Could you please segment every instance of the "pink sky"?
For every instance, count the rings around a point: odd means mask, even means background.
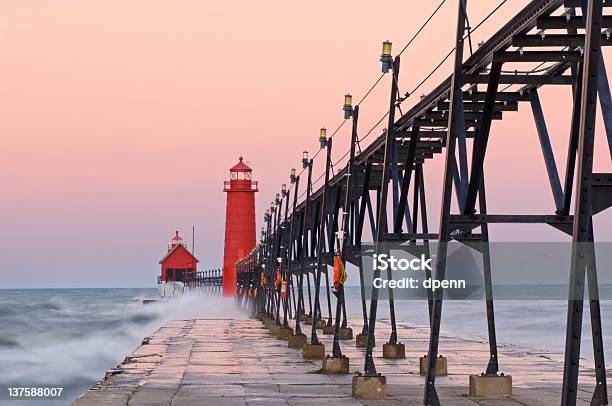
[[[116,1],[93,3],[74,0],[42,1],[4,2],[0,5],[0,35],[3,39],[0,63],[0,132],[4,137],[0,153],[0,180],[2,184],[0,253],[4,286],[152,286],[167,242],[177,228],[189,239],[192,224],[196,227],[196,254],[205,268],[221,266],[225,197],[221,185],[240,154],[250,161],[261,189],[257,196],[258,219],[300,158],[303,148],[316,152],[319,127],[335,128],[341,122],[343,94],[351,91],[357,100],[380,73],[380,43],[389,38],[398,52],[439,2],[422,2],[418,8],[408,1],[368,2],[314,0],[309,2]],[[519,113],[509,113],[504,122],[494,124],[487,169],[489,212],[502,213],[517,209],[535,213],[552,213],[552,203],[530,109],[525,103]],[[401,92],[412,89],[452,47],[457,2],[449,0],[419,39],[402,55]],[[542,100],[559,165],[564,163],[571,105],[569,88],[543,91]],[[362,135],[385,112],[389,90],[387,77],[361,108]],[[528,1],[515,1],[506,5],[474,35],[474,43],[484,40]],[[433,224],[437,224],[441,159],[426,173],[433,192],[429,209]],[[470,18],[473,26],[494,7],[491,1],[470,1]],[[334,147],[338,158],[347,149],[350,125],[339,131]],[[604,153],[603,135],[599,134],[596,170],[609,170],[610,160]],[[430,90],[451,72],[449,63],[422,90]],[[607,230],[600,236],[611,240],[610,214],[603,214]],[[528,140],[528,152],[518,150],[518,139]],[[543,230],[537,237],[558,236],[556,231]],[[517,238],[513,231],[502,230],[500,237]],[[417,100],[422,91],[407,101],[405,109]],[[522,191],[530,198],[516,197]]]

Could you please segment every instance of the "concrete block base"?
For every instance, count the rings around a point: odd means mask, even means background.
[[[304,324],[308,325],[312,325],[312,320],[313,320],[312,316],[306,316],[303,321],[304,323]]]
[[[323,320],[318,320],[316,323],[316,327],[318,330],[322,330],[326,325],[327,327],[327,322]]]
[[[471,375],[469,378],[469,396],[474,397],[487,397],[491,398],[508,397],[512,395],[512,377],[509,375],[485,376],[487,375]]]
[[[302,349],[307,342],[307,338],[305,334],[297,335],[293,335],[293,334],[288,337],[288,346],[289,348],[293,348]]]
[[[375,376],[357,375],[353,377],[352,384],[352,395],[354,398],[365,399],[384,399],[386,396],[386,377],[381,375]]]
[[[272,319],[266,316],[262,321],[264,326],[269,329],[275,324],[275,321]]]
[[[322,344],[305,344],[303,348],[303,359],[323,359],[325,356],[325,346]]]
[[[281,327],[282,326],[277,324],[273,321],[271,321],[270,324],[269,330],[272,335],[276,336]]]
[[[293,332],[293,329],[289,327],[280,327],[277,333],[277,339],[281,340],[288,341],[289,335],[290,337]]]
[[[353,338],[353,332],[352,328],[348,327],[341,327],[339,331],[339,339],[342,340],[352,340]]]
[[[305,322],[309,317],[307,314],[303,313],[301,313],[299,317],[299,321],[301,322]]]
[[[322,372],[328,374],[349,374],[349,358],[345,356],[339,357],[333,357],[327,356],[323,358],[322,367]]]
[[[405,359],[405,345],[401,343],[394,343],[396,344],[388,343],[383,344],[383,358],[390,359]]]
[[[367,344],[367,340],[368,338],[367,334],[361,334],[361,333],[356,336],[356,347],[359,348],[366,348]]]
[[[436,364],[436,376],[448,376],[447,365],[447,361],[446,357],[438,356]],[[428,367],[428,361],[429,361],[427,356],[422,356],[424,357],[420,357],[420,376],[426,376]]]
[[[335,330],[335,326],[332,324],[330,325],[325,325],[322,330],[323,334],[332,335],[333,335]]]

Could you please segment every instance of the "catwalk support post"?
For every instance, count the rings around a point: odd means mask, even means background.
[[[461,95],[462,89],[462,72],[464,37],[466,18],[466,6],[467,0],[459,0],[457,21],[455,54],[453,75],[451,81],[447,139],[446,140],[446,156],[443,183],[443,193],[439,229],[439,239],[435,278],[441,280],[445,278],[447,250],[447,245],[450,239],[449,220],[451,204],[453,179],[452,166],[456,161],[455,155],[456,143],[457,122],[462,120],[457,118],[459,110],[464,111],[458,104],[463,103]],[[433,309],[431,324],[428,357],[428,366],[425,382],[424,405],[429,406],[441,406],[435,389],[436,363],[438,355],[438,349],[442,308],[443,290],[439,289],[434,292]]]

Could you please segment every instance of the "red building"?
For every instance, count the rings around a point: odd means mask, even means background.
[[[176,281],[187,282],[193,280],[196,276],[198,260],[186,247],[184,241],[177,230],[175,235],[168,246],[168,253],[160,260],[161,268],[161,281]]]
[[[252,169],[243,162],[243,157],[239,157],[239,162],[230,169],[230,180],[224,182],[224,190],[227,194],[225,238],[223,272],[223,296],[233,296],[236,292],[236,262],[251,252],[256,243],[255,204],[255,194],[258,190],[257,181],[252,181]]]

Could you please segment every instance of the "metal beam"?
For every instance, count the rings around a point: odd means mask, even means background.
[[[494,57],[494,61],[505,62],[573,62],[582,60],[581,52],[575,51],[506,51],[504,52],[496,53]]]
[[[448,111],[430,111],[420,117],[419,116],[419,121],[427,122],[429,120],[441,120],[448,121]],[[482,119],[482,112],[464,112],[464,121],[469,121],[478,120]],[[501,111],[494,111],[492,114],[492,119],[501,120],[503,116]]]
[[[479,214],[467,215],[450,215],[448,221],[450,223],[463,224],[473,224],[485,222],[490,223],[499,223],[512,224],[510,223],[535,224],[563,223],[568,224],[572,223],[573,216],[547,215],[539,215],[523,214],[511,215]]]
[[[393,63],[391,91],[391,95],[389,105],[389,115],[387,131],[385,139],[384,148],[383,170],[377,209],[376,233],[374,237],[376,252],[378,249],[378,245],[382,240],[383,235],[387,230],[387,212],[388,178],[388,170],[391,160],[391,154],[392,142],[394,135],[394,130],[396,103],[396,99],[398,90],[398,77],[400,65],[400,57],[396,56]],[[368,338],[366,349],[365,358],[364,371],[367,376],[377,376],[377,372],[373,359],[373,353],[377,308],[379,291],[373,285],[370,303]],[[389,289],[389,299],[392,328],[392,339],[395,332],[395,321],[392,291]],[[378,268],[374,270],[374,278],[381,276]],[[388,278],[391,279],[390,270],[388,270]]]
[[[514,101],[509,102],[495,102],[494,107],[494,112],[513,111],[518,111],[518,102]],[[482,112],[484,106],[484,102],[464,102],[464,111],[469,112]],[[450,105],[451,104],[447,101],[443,102],[439,102],[437,106],[439,110],[448,110]]]
[[[583,308],[585,275],[588,264],[589,245],[592,245],[592,220],[591,216],[592,194],[591,190],[592,182],[594,139],[596,123],[596,112],[600,49],[600,31],[605,22],[602,16],[602,0],[590,0],[587,5],[586,20],[586,36],[584,62],[584,71],[582,87],[578,152],[577,180],[575,202],[575,212],[573,225],[569,296],[568,301],[566,343],[561,406],[568,406],[575,405],[577,400]]]
[[[326,209],[327,192],[328,188],[331,163],[332,137],[327,140],[325,179],[323,186],[323,191],[320,210],[316,229],[318,234],[317,240],[318,244],[317,253],[317,263],[315,273],[315,287],[314,310],[311,334],[311,339],[310,344],[319,344],[316,328],[318,318],[321,311],[319,299],[321,276],[323,272],[322,269],[324,266],[322,259],[322,254],[324,250],[325,243],[324,234],[324,221],[327,210]]]
[[[427,120],[418,119],[414,121],[413,125],[417,125],[421,127],[446,127],[448,123],[448,119],[444,119],[440,118],[441,119],[425,119]],[[475,127],[481,121],[481,117],[476,119],[464,119],[465,128]],[[496,112],[493,118],[492,116],[492,120],[500,120],[501,118]]]
[[[471,172],[466,200],[463,213],[474,214],[477,193],[479,188],[483,173],[483,168],[485,155],[491,126],[491,119],[493,111],[493,107],[500,79],[502,66],[502,62],[494,62],[491,68],[487,90],[487,96],[485,102],[485,108],[483,112],[483,119],[473,145]]]
[[[565,178],[564,185],[564,202],[560,214],[567,215],[569,214],[573,189],[576,155],[578,144],[580,121],[582,82],[583,71],[581,63],[577,65],[576,82],[576,86],[574,90],[572,117],[566,162]]]
[[[539,86],[546,85],[571,85],[573,81],[571,76],[559,75],[560,76],[540,75],[531,75],[523,74],[511,75],[507,74],[505,75],[501,75],[499,81],[500,84],[516,84],[535,85]],[[489,75],[473,74],[464,75],[464,84],[485,84],[489,82]]]
[[[517,47],[568,47],[571,49],[584,46],[584,42],[585,36],[582,34],[550,34],[546,33],[545,35],[536,34],[528,35],[523,35],[517,36],[512,39],[512,46]],[[612,45],[612,37],[610,37],[604,33],[601,38],[602,46],[608,46]]]
[[[581,7],[582,5],[581,0],[564,0],[563,5],[567,8],[572,8]],[[612,7],[612,2],[604,2],[602,5],[604,8],[607,7]]]
[[[537,29],[584,29],[585,25],[582,16],[547,16],[538,18],[537,23]],[[607,29],[612,28],[612,16],[603,16],[600,22],[598,29]]]
[[[436,273],[435,277],[440,280],[444,279],[446,271],[447,243],[449,238],[448,227],[448,217],[450,213],[452,194],[452,164],[455,160],[457,116],[457,110],[462,102],[461,94],[463,81],[462,76],[464,37],[467,12],[466,8],[467,0],[460,0],[458,6],[454,62],[454,68],[450,86],[450,98],[451,104],[449,114],[448,126],[449,130],[446,142],[446,156],[443,183],[443,192],[440,215],[439,232],[439,243],[437,253]],[[434,292],[432,310],[427,371],[425,380],[424,401],[425,406],[441,406],[435,389],[436,369],[436,364],[438,356],[439,340],[443,298],[444,289],[439,289]]]
[[[463,100],[461,91],[458,94],[459,100],[457,107],[457,117],[458,119],[456,128],[458,152],[459,152],[459,183],[458,188],[460,189],[459,206],[463,211],[468,185],[468,174],[467,151],[465,124],[465,120],[469,118],[469,115],[477,114],[479,120],[483,115],[480,113],[465,113]],[[491,116],[499,115],[501,120],[501,112],[496,112],[492,111]]]
[[[606,135],[611,159],[612,159],[612,99],[609,86],[605,64],[603,57],[603,53],[600,52],[599,62],[598,85],[598,95],[603,118]]]
[[[484,284],[485,286],[485,303],[487,318],[487,325],[490,357],[486,369],[485,374],[489,376],[496,376],[499,371],[499,364],[497,346],[496,332],[494,312],[493,289],[489,240],[488,225],[486,221],[481,224],[481,246],[480,250],[482,255]],[[479,191],[479,209],[481,213],[486,215],[487,211],[485,185],[485,179],[483,174]]]
[[[409,186],[413,169],[417,146],[421,132],[418,126],[413,126],[408,152],[405,163],[405,170],[402,182],[398,210],[394,219],[394,233],[401,232],[404,214],[406,210]]]
[[[518,92],[503,91],[496,94],[496,102],[510,102],[527,101],[529,100],[527,94]],[[464,91],[463,96],[464,101],[477,102],[484,102],[486,98],[487,93],[482,91]]]
[[[549,180],[557,212],[561,211],[563,206],[563,192],[556,163],[549,136],[537,89],[535,89],[529,92],[531,106],[537,130]]]

